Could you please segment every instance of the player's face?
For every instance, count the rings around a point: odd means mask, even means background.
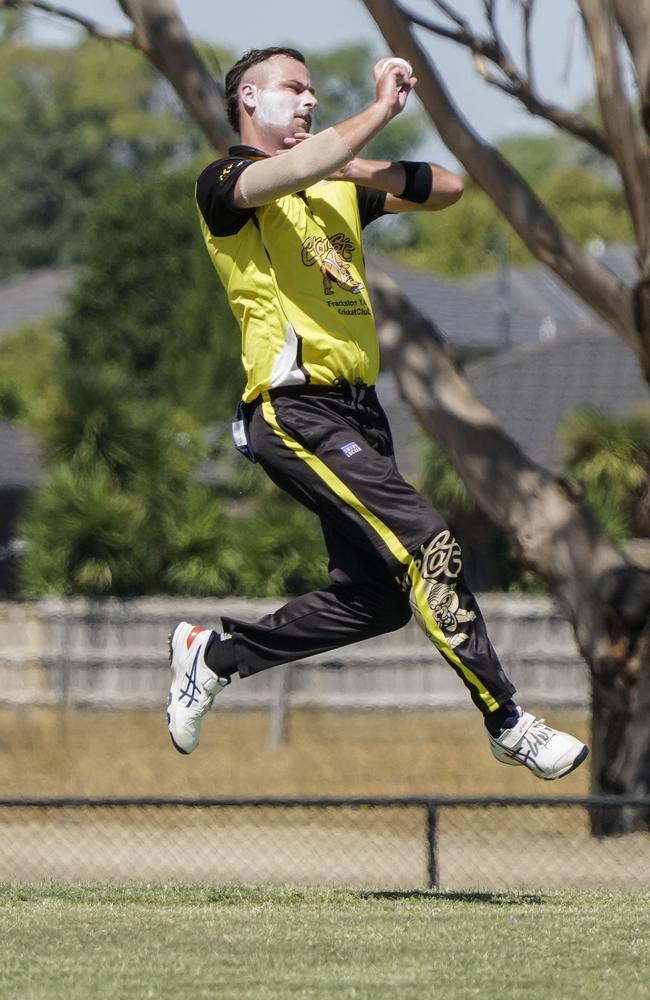
[[[317,102],[309,73],[304,64],[290,57],[280,55],[271,58],[261,65],[256,90],[255,124],[260,128],[282,137],[290,136],[299,131],[310,131]]]

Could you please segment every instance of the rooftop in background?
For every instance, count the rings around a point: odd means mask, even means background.
[[[561,454],[557,439],[557,427],[567,415],[578,407],[588,405],[619,417],[627,417],[637,405],[648,401],[648,387],[641,374],[636,356],[615,334],[591,330],[560,337],[554,341],[516,349],[467,365],[465,371],[477,395],[493,412],[504,429],[536,463],[557,472],[561,464]]]
[[[46,269],[27,272],[0,282],[0,337],[23,323],[33,322],[54,314],[60,313],[64,310],[66,297],[74,287],[77,271],[72,268],[67,269]]]
[[[0,420],[0,490],[22,491],[34,489],[40,483],[40,465],[34,440],[27,432],[4,420]]]
[[[607,325],[549,269],[538,266],[531,268],[510,268],[456,281],[441,278],[436,274],[375,255],[374,260],[400,287],[416,306],[443,331],[452,347],[465,359],[517,347],[555,341],[580,329],[607,331]],[[633,248],[622,243],[599,247],[594,256],[624,281],[632,283],[637,276]]]

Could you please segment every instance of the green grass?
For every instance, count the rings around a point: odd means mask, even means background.
[[[82,886],[0,884],[0,997],[4,1000],[83,1000],[146,998],[184,1000],[207,997],[229,1000],[283,1000],[287,998],[401,1000],[481,998],[553,1000],[568,998],[647,1000],[649,976],[650,892],[397,892],[258,887]]]

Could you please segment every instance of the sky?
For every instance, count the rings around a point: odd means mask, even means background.
[[[324,51],[345,43],[363,41],[373,44],[379,58],[389,50],[361,0],[326,0],[325,4],[316,0],[255,0],[226,4],[212,0],[176,0],[192,36],[233,48],[236,55],[251,47],[290,44],[300,49]],[[543,0],[537,4],[533,35],[539,91],[547,98],[572,108],[593,94],[593,79],[576,6],[566,0]],[[492,141],[514,133],[540,131],[545,126],[528,115],[522,107],[478,78],[467,51],[418,28],[419,39],[425,44],[461,110],[483,137]],[[32,13],[32,38],[43,43],[72,44],[79,35],[73,25],[44,14]],[[65,6],[113,28],[128,27],[116,0],[66,0]],[[519,37],[517,6],[512,0],[500,0],[500,25],[516,55]],[[455,5],[478,29],[483,29],[481,0],[456,0]],[[432,132],[419,152],[447,165],[453,160]],[[405,6],[429,18],[444,22],[431,0],[406,0]]]

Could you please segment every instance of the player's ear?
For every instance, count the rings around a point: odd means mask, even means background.
[[[257,103],[257,86],[253,83],[243,83],[240,88],[239,92],[242,102],[247,109],[252,112],[255,108]]]

